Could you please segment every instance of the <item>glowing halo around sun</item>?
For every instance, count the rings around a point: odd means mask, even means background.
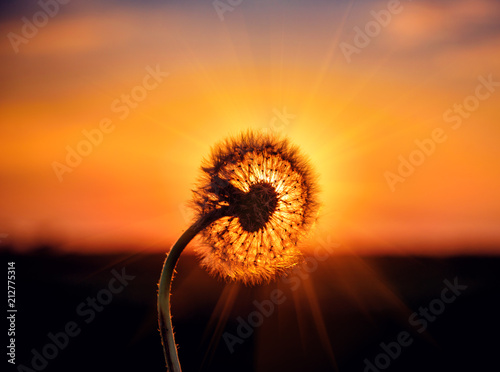
[[[301,255],[296,243],[305,235],[316,218],[318,210],[316,178],[308,162],[299,152],[298,148],[290,144],[287,139],[282,139],[272,135],[265,135],[248,132],[236,138],[230,138],[214,147],[209,158],[202,167],[202,175],[194,192],[193,204],[198,218],[209,213],[220,211],[221,216],[202,231],[203,244],[197,250],[201,263],[212,275],[249,284],[255,284],[269,281],[296,265],[300,261]]]

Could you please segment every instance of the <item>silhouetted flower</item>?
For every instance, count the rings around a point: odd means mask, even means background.
[[[315,177],[307,161],[299,152],[297,147],[278,137],[248,132],[236,138],[230,138],[214,147],[210,156],[202,165],[202,175],[194,192],[193,202],[197,219],[209,214],[216,215],[215,221],[202,230],[203,244],[197,251],[201,258],[201,264],[213,275],[252,284],[269,281],[297,264],[302,256],[296,244],[307,232],[310,226],[316,219],[318,207]]]

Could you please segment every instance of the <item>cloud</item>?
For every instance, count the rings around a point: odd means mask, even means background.
[[[455,0],[457,1],[435,2],[427,1],[421,2],[405,3],[403,12],[394,18],[388,28],[385,41],[400,50],[415,51],[432,50],[475,43],[479,40],[493,37],[500,34],[500,25],[498,21],[500,14],[500,3],[492,0]]]

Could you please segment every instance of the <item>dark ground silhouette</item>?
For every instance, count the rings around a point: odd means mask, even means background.
[[[301,266],[287,278],[268,285],[252,288],[222,282],[208,276],[192,255],[181,256],[173,286],[172,303],[173,322],[183,371],[406,371],[499,371],[500,327],[500,257],[458,257],[450,258],[333,256],[324,261],[308,260],[309,266]],[[2,263],[16,262],[16,367],[8,363],[4,347],[4,365],[7,371],[25,370],[62,371],[164,371],[164,362],[156,320],[156,286],[164,259],[164,254],[80,255],[57,254],[47,248],[28,255],[1,252]]]

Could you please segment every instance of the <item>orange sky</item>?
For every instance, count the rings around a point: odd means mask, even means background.
[[[201,162],[215,142],[249,128],[281,132],[302,148],[320,174],[323,206],[315,237],[339,243],[338,252],[381,253],[497,253],[500,240],[500,135],[499,118],[500,86],[478,87],[485,78],[500,82],[500,4],[492,0],[443,1],[438,5],[431,1],[401,2],[398,10],[358,52],[345,57],[341,44],[355,46],[356,27],[363,29],[374,19],[370,11],[386,12],[388,2],[301,2],[245,3],[224,13],[221,21],[211,2],[169,3],[150,1],[141,6],[128,3],[70,2],[15,51],[8,37],[3,37],[0,48],[3,65],[1,70],[0,183],[0,234],[9,234],[5,241],[25,246],[41,241],[56,243],[66,250],[104,250],[124,244],[140,250],[164,250],[188,225],[189,211],[185,208]],[[429,138],[438,127],[446,137],[403,182],[388,185],[386,171],[398,176],[399,155],[406,159],[418,148],[414,141]],[[82,131],[94,131],[106,118],[111,128],[71,172],[56,175],[53,162],[65,164],[68,146],[75,150],[86,138]],[[0,24],[0,35],[22,34],[23,17],[31,19],[39,9],[34,5],[5,12]],[[450,120],[442,116],[456,104],[468,104],[467,118]],[[123,96],[133,92],[140,94],[125,113]],[[151,68],[169,75],[145,79]],[[468,98],[479,90],[480,98]]]

